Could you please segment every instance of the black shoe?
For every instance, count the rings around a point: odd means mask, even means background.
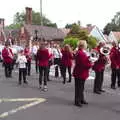
[[[21,82],[18,82],[18,85],[21,85]]]
[[[87,106],[88,102],[84,101],[81,101],[81,104],[86,104]]]
[[[71,83],[71,81],[68,81],[68,83]]]
[[[63,81],[63,85],[64,84],[67,82]]]
[[[102,93],[98,91],[94,91],[95,94],[100,94]]]
[[[101,92],[105,92],[105,90],[98,90]]]
[[[110,86],[112,87],[110,88],[115,90],[117,88],[114,86]]]
[[[23,82],[26,84],[28,84],[28,82],[26,81]]]
[[[75,103],[75,106],[82,107],[82,104],[80,103]]]

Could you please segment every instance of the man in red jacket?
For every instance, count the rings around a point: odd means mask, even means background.
[[[113,46],[110,53],[111,67],[112,71],[111,78],[111,87],[112,89],[116,89],[115,85],[116,87],[116,76],[118,78],[118,82],[117,83],[119,88],[120,86],[120,52],[119,48],[120,50],[119,45],[118,47],[114,41],[112,44]]]
[[[2,50],[3,64],[4,62],[5,72],[5,76],[8,77],[12,77],[13,61],[14,56],[12,50],[13,49],[10,49],[9,45],[10,47],[10,43],[8,42],[6,42],[5,45],[4,49]]]
[[[47,48],[45,48],[45,44],[43,43],[41,43],[40,47],[37,53],[37,57],[39,69],[39,86],[41,90],[42,88],[42,79],[44,76],[44,83],[43,90],[46,91],[47,91],[47,80],[48,68],[48,64],[50,63],[48,63],[51,56],[50,55]]]
[[[101,94],[101,92],[105,92],[106,91],[102,90],[103,79],[105,66],[107,62],[107,57],[100,52],[100,49],[106,44],[104,42],[100,42],[98,46],[97,47],[96,49],[95,47],[96,50],[99,54],[99,58],[98,59],[94,64],[93,69],[95,72],[95,76],[94,85],[93,92],[97,94]]]
[[[73,71],[73,75],[75,79],[75,105],[81,107],[83,103],[84,104],[89,104],[85,101],[84,96],[84,92],[83,94],[84,90],[84,86],[85,82],[89,75],[89,70],[92,66],[91,61],[90,63],[89,58],[84,49],[86,49],[87,45],[87,44],[85,40],[80,40],[79,47],[78,45],[78,50],[75,55],[75,66]]]

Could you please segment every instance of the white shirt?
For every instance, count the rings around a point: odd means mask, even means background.
[[[18,62],[19,68],[26,68],[27,59],[26,59],[25,55],[18,55],[18,57],[16,61],[17,64]]]
[[[62,57],[62,53],[61,53],[60,49],[53,48],[53,52],[54,58],[61,58]]]
[[[32,53],[35,55],[36,55],[38,50],[38,46],[34,45],[32,49]]]

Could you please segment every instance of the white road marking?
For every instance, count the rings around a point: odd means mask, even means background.
[[[22,101],[27,102],[33,101],[31,103],[27,104],[24,105],[17,108],[11,110],[7,112],[5,112],[1,114],[0,113],[0,118],[3,118],[8,117],[8,116],[13,114],[21,110],[24,110],[31,107],[46,101],[46,99],[42,98],[22,98],[12,99],[2,98],[1,100],[0,98],[0,103],[5,102],[24,102]]]

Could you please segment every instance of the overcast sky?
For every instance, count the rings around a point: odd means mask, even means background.
[[[59,28],[60,27],[64,27],[67,23],[71,23],[76,22],[79,20],[81,21],[81,25],[84,26],[87,24],[91,24],[96,25],[101,29],[109,22],[110,22],[113,17],[116,13],[116,12],[120,11],[120,0],[43,0],[43,14],[45,14],[47,18],[51,20],[52,22],[56,22]],[[12,23],[13,21],[13,16],[14,16],[16,12],[20,12],[25,11],[25,7],[32,7],[34,11],[38,12],[39,10],[40,12],[40,0],[1,0],[0,3],[0,18],[5,18],[5,24],[8,25]]]

